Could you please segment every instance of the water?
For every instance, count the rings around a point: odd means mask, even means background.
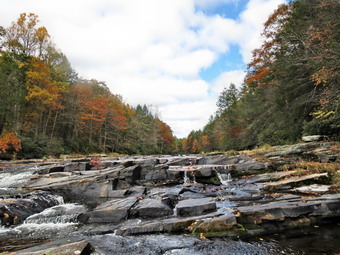
[[[41,212],[30,216],[22,224],[17,226],[13,226],[9,228],[0,227],[0,239],[12,236],[17,238],[19,237],[42,238],[46,238],[63,237],[68,234],[72,232],[77,230],[79,224],[77,220],[78,215],[87,211],[87,210],[83,205],[73,204],[62,204],[48,208]]]
[[[1,189],[5,189],[18,187],[21,185],[19,184],[24,184],[34,173],[36,170],[35,168],[31,168],[29,169],[28,169],[23,172],[1,172],[0,175],[0,187]]]
[[[231,182],[232,180],[231,175],[230,173],[224,174],[220,173],[216,170],[215,170],[220,182],[221,182],[222,185],[228,185],[230,181]]]

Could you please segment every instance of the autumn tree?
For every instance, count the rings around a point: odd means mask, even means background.
[[[4,35],[3,46],[4,50],[18,55],[33,56],[41,58],[45,56],[48,47],[50,43],[50,36],[46,28],[42,26],[36,27],[39,21],[37,15],[32,13],[28,14],[22,13],[15,23],[14,21],[11,26],[5,31]]]

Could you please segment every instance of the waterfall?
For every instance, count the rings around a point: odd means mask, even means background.
[[[219,173],[216,169],[215,171],[216,173],[218,178],[222,185],[228,185],[229,182],[232,181],[231,175],[230,173],[226,174],[223,174]]]
[[[182,180],[184,180],[183,184],[185,185],[194,184],[198,183],[196,181],[196,177],[194,172],[192,172],[193,174],[192,173],[193,178],[192,176],[192,180],[191,182],[190,178],[188,174],[188,171],[184,170],[184,179]]]
[[[80,213],[84,213],[86,211],[83,205],[73,204],[62,204],[60,205],[55,206],[46,209],[40,213],[39,213],[32,215],[25,220],[23,224],[46,224],[48,223],[53,224],[76,223],[77,223],[77,218]]]

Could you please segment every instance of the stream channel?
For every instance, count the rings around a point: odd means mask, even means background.
[[[188,255],[193,254],[255,254],[264,255],[289,254],[293,255],[312,254],[326,254],[330,255],[340,254],[340,237],[339,224],[313,225],[309,227],[289,230],[278,233],[266,234],[250,237],[214,237],[201,239],[197,237],[185,234],[163,233],[146,234],[123,236],[116,233],[119,226],[136,226],[145,223],[145,219],[133,218],[127,219],[122,223],[87,223],[79,222],[79,216],[93,209],[91,206],[73,201],[65,201],[61,195],[53,194],[46,199],[54,201],[54,206],[45,209],[28,217],[19,224],[8,226],[0,226],[0,254],[15,252],[19,255],[21,249],[48,243],[57,240],[87,240],[91,245],[91,251],[82,254],[184,254]],[[0,205],[8,202],[8,200],[25,199],[27,192],[20,192],[30,179],[51,166],[26,165],[26,166],[11,167],[0,172]],[[218,196],[232,194],[236,196],[244,196],[247,191],[238,188],[237,181],[232,179],[230,173],[217,175],[220,179],[221,185],[197,184],[195,179],[190,179],[185,171],[182,182],[176,185],[172,185],[171,189],[189,189],[193,190],[204,189],[217,190]],[[217,212],[232,211],[238,202],[228,201],[217,201]]]

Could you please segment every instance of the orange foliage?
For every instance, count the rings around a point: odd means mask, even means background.
[[[192,149],[193,153],[199,153],[203,150],[202,149],[200,142],[196,139],[195,138],[193,142]]]
[[[281,4],[278,8],[267,20],[264,25],[265,29],[264,30],[263,35],[266,39],[260,48],[253,51],[253,56],[251,62],[247,65],[248,70],[245,81],[247,84],[268,85],[273,85],[265,81],[265,79],[270,73],[271,68],[270,67],[275,61],[275,51],[279,48],[278,44],[276,40],[276,36],[279,31],[284,23],[287,19],[291,10],[289,5],[285,4]]]
[[[208,136],[203,136],[201,137],[202,141],[202,145],[206,146],[210,145],[210,142]]]
[[[170,144],[174,142],[174,139],[171,128],[168,125],[163,122],[159,120],[157,120],[157,122],[159,129],[160,139],[163,143],[168,144]]]
[[[29,102],[33,104],[40,110],[45,110],[46,106],[55,109],[60,109],[63,107],[61,102],[63,93],[66,92],[67,88],[66,84],[64,83],[54,81],[51,77],[51,70],[48,65],[38,58],[32,58],[30,64],[30,69],[27,73],[27,88],[28,92],[26,98]]]
[[[3,153],[9,152],[11,150],[15,152],[17,152],[21,150],[22,149],[21,144],[21,140],[16,136],[15,132],[4,133],[0,138],[0,152]]]

